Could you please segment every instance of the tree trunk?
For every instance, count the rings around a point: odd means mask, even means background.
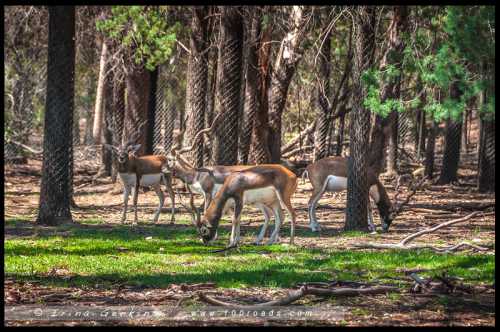
[[[98,82],[96,94],[95,106],[93,127],[93,131],[92,133],[94,142],[97,144],[101,144],[101,136],[103,119],[104,97],[104,87],[107,73],[109,65],[108,64],[108,47],[107,43],[103,40],[100,61],[100,66]]]
[[[303,10],[302,6],[293,6],[289,21],[290,23],[290,29],[282,43],[283,46],[278,53],[273,69],[271,85],[270,110],[269,115],[269,147],[271,155],[271,163],[280,163],[281,148],[282,124],[282,114],[286,103],[288,88],[301,56],[299,50],[299,46],[302,41],[302,35],[304,31],[303,22]]]
[[[122,79],[116,69],[113,76],[112,106],[112,112],[113,114],[112,119],[113,123],[112,127],[116,129],[112,134],[113,145],[117,146],[121,144],[124,137],[124,130],[125,108],[125,84],[123,78]],[[117,176],[117,166],[115,158],[112,158],[113,162],[112,177],[112,182],[115,183]]]
[[[438,124],[433,121],[432,125],[428,134],[427,139],[425,154],[425,158],[424,167],[425,165],[424,173],[429,179],[433,178],[434,174],[434,169],[435,147],[435,143],[438,130]]]
[[[386,173],[389,175],[394,175],[398,173],[398,141],[399,113],[393,111],[393,120],[390,126],[391,126],[388,145],[388,152],[386,168]]]
[[[208,79],[207,96],[207,105],[205,117],[205,128],[211,127],[214,116],[215,106],[215,100],[217,75],[218,53],[215,51],[211,51],[210,62],[211,66],[209,67],[212,69]],[[205,146],[204,157],[204,165],[212,165],[212,146],[209,146],[209,142],[206,142]]]
[[[480,136],[478,156],[478,188],[479,192],[495,192],[495,121],[494,114],[480,114]],[[486,100],[486,91],[482,91],[479,100],[479,109],[481,110]]]
[[[199,167],[203,166],[203,142],[204,138],[199,136],[197,143],[192,141],[198,132],[204,129],[205,113],[207,99],[208,61],[208,39],[207,30],[208,20],[206,17],[208,13],[208,6],[197,6],[192,9],[191,31],[190,38],[190,49],[191,53],[188,62],[188,72],[189,70],[187,85],[191,89],[189,97],[186,101],[187,109],[187,117],[186,128],[187,136],[191,144],[195,144],[195,148],[191,154],[191,158],[194,162],[195,167]]]
[[[248,48],[247,55],[247,66],[245,78],[245,89],[244,112],[240,141],[239,147],[240,147],[239,160],[240,164],[246,164],[248,163],[252,134],[252,129],[254,128],[255,116],[259,107],[258,88],[258,50],[260,30],[260,17],[254,7],[250,7],[251,13],[247,23],[248,36],[247,41]]]
[[[466,153],[468,152],[468,134],[467,136],[468,128],[468,120],[469,116],[468,115],[470,111],[468,107],[467,106],[465,110],[464,110],[462,119],[463,119],[462,133],[461,138],[461,152]]]
[[[344,137],[345,117],[345,114],[343,114],[339,119],[339,127],[336,139],[336,148],[335,155],[337,156],[341,156],[342,154],[343,145]]]
[[[157,89],[158,75],[159,71],[157,66],[152,72],[148,71],[150,78],[149,99],[147,109],[147,118],[148,120],[146,130],[146,143],[145,154],[150,155],[154,153],[154,143],[155,125],[157,102]]]
[[[47,82],[47,88],[44,133],[44,148],[38,217],[37,223],[45,225],[58,225],[65,222],[72,222],[70,207],[72,196],[72,173],[71,169],[72,161],[72,126],[74,102],[75,40],[75,11],[74,6],[49,6],[49,26],[48,49]]]
[[[93,136],[93,132],[94,112],[91,105],[86,103],[84,111],[84,115],[86,122],[84,137],[84,145],[93,145],[94,143]],[[96,82],[97,78],[93,72],[94,71],[90,71],[86,76],[86,96],[87,100],[94,100],[95,96],[96,86]]]
[[[357,230],[368,231],[367,217],[368,191],[367,174],[368,160],[368,133],[370,129],[370,112],[363,105],[363,101],[367,93],[366,88],[361,83],[361,76],[365,71],[373,66],[375,45],[375,8],[368,6],[361,6],[356,8],[355,19],[356,29],[354,29],[355,33],[355,41],[356,47],[355,52],[353,72],[353,108],[350,119],[350,156],[348,160],[347,185],[347,200],[346,211],[345,230]]]
[[[406,6],[394,6],[392,13],[392,19],[388,30],[389,40],[389,44],[380,66],[383,71],[388,66],[394,66],[401,71],[402,57],[402,53],[404,46],[402,35],[406,30],[407,22],[407,11]],[[375,123],[372,131],[370,149],[369,164],[375,171],[378,175],[382,172],[387,155],[386,154],[387,143],[394,128],[394,124],[397,115],[395,110],[392,110],[390,114],[385,118],[376,114]],[[399,99],[399,85],[402,78],[393,78],[381,87],[381,101],[383,102],[389,99]]]
[[[243,32],[242,19],[237,7],[231,6],[226,6],[221,8],[221,20],[222,38],[219,55],[219,62],[218,67],[220,68],[217,86],[218,100],[217,104],[218,114],[222,114],[219,123],[216,127],[216,133],[214,143],[214,160],[217,165],[235,165],[237,162],[238,144],[238,116],[240,107],[242,52],[242,37]]]
[[[457,174],[460,156],[461,134],[461,129],[462,125],[461,122],[454,119],[449,118],[446,123],[445,144],[442,169],[438,180],[438,184],[448,184],[457,180]],[[459,99],[461,93],[456,82],[450,86],[450,98],[457,100]]]
[[[416,131],[416,150],[417,158],[421,159],[422,158],[424,157],[425,153],[424,154],[425,148],[425,142],[427,133],[426,122],[426,117],[425,113],[423,109],[418,109],[416,113],[416,124],[417,122]]]
[[[317,99],[318,103],[317,120],[315,135],[315,140],[313,157],[314,161],[324,158],[328,155],[328,149],[329,145],[327,139],[328,132],[330,128],[331,119],[330,118],[332,108],[328,103],[327,96],[331,96],[330,87],[330,73],[331,51],[331,42],[332,34],[330,29],[322,44],[319,56],[319,78],[317,84]],[[324,27],[327,28],[329,22],[325,22]]]
[[[148,115],[148,110],[151,78],[149,72],[144,67],[132,66],[126,76],[125,85],[126,83],[126,105],[124,134],[125,142],[131,139],[135,136],[137,136],[137,140],[132,144],[140,144],[141,146],[137,153],[138,157],[146,154],[146,143]],[[139,127],[142,123],[146,123],[139,132]]]
[[[107,144],[113,145],[113,134],[111,130],[113,123],[113,111],[114,113],[113,104],[113,78],[110,72],[106,77],[104,84],[103,90],[103,94],[104,100],[103,107],[105,127],[103,133],[104,131],[104,143]],[[102,160],[103,170],[102,175],[107,176],[112,176],[112,152],[103,145],[102,146]]]
[[[250,163],[255,164],[260,164],[269,163],[271,159],[271,155],[268,142],[269,136],[269,102],[268,94],[271,80],[269,64],[270,64],[270,60],[272,25],[268,24],[267,28],[263,31],[258,48],[258,75],[257,80],[258,84],[257,89],[257,106],[254,124],[252,130],[252,143],[250,149]]]

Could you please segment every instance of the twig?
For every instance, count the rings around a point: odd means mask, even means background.
[[[399,288],[392,286],[377,286],[366,288],[347,288],[329,289],[303,286],[296,290],[290,291],[287,296],[279,299],[252,305],[243,305],[230,303],[219,300],[203,293],[199,293],[200,299],[211,304],[221,306],[228,306],[240,309],[255,309],[272,306],[284,306],[292,303],[307,295],[328,296],[354,296],[370,294],[378,294],[390,292],[399,292]]]

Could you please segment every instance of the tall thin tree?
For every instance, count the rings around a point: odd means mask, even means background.
[[[235,6],[224,6],[220,8],[221,14],[221,38],[219,54],[217,91],[218,99],[216,105],[218,114],[222,114],[221,121],[217,125],[213,151],[215,163],[221,165],[233,165],[237,163],[238,143],[238,117],[240,106],[242,55],[242,44],[243,30],[242,19],[239,8]]]
[[[189,138],[193,139],[196,134],[204,128],[205,116],[207,101],[208,65],[208,36],[207,32],[208,24],[208,6],[194,6],[191,11],[192,14],[190,40],[190,53],[188,63],[188,71],[189,71],[187,84],[190,90],[189,98],[186,100],[187,110],[187,115],[186,130]],[[197,145],[191,154],[195,167],[201,167],[204,161],[203,154],[203,137],[199,137],[198,142],[191,142]]]
[[[72,164],[72,134],[74,99],[75,51],[75,6],[49,6],[49,26],[46,105],[45,116],[42,175],[37,223],[47,225],[56,225],[66,222],[72,222],[70,207],[72,196],[72,172],[70,168]]]
[[[368,69],[372,67],[374,59],[375,41],[375,8],[370,6],[361,6],[356,8],[354,15],[355,21],[355,51],[353,71],[353,107],[350,118],[350,156],[348,160],[347,189],[347,202],[346,211],[345,230],[368,230],[367,217],[368,191],[367,177],[368,157],[368,134],[370,127],[370,112],[364,107],[363,102],[364,98],[367,94],[366,87],[361,84],[361,75]]]

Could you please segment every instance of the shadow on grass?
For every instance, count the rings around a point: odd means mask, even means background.
[[[322,258],[308,257],[285,262],[276,260],[265,265],[243,266],[227,265],[208,270],[194,270],[159,273],[155,272],[147,273],[136,273],[124,275],[119,273],[97,273],[90,275],[81,275],[60,277],[43,274],[36,274],[30,275],[19,273],[7,273],[6,276],[19,281],[26,280],[35,280],[47,285],[60,286],[89,286],[93,287],[97,284],[104,288],[113,288],[119,284],[143,287],[165,287],[171,284],[213,282],[222,287],[260,286],[269,287],[292,287],[301,282],[341,280],[368,281],[379,278],[383,279],[382,275],[395,275],[395,266],[404,265],[418,266],[432,257],[432,253],[423,253],[418,257],[408,252],[367,253],[359,252],[340,251],[331,253],[329,257]],[[469,256],[455,257],[452,263],[448,264],[443,260],[442,265],[431,271],[431,274],[439,274],[444,271],[450,271],[450,275],[457,273],[458,269],[468,269],[472,267],[479,267],[491,262],[487,256]],[[491,282],[494,278],[494,266],[492,271],[485,269],[481,275],[471,276],[465,279]],[[331,262],[348,262],[334,268]],[[397,256],[397,262],[391,263],[391,256]],[[376,259],[380,259],[379,266],[373,265]],[[368,277],[362,271],[371,273]]]

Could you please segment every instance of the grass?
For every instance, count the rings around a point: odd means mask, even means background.
[[[49,285],[76,286],[110,286],[117,283],[141,286],[164,287],[172,283],[216,282],[219,287],[242,287],[251,286],[274,287],[292,287],[298,282],[311,281],[323,281],[335,279],[364,281],[381,280],[388,277],[401,276],[397,269],[431,269],[435,274],[444,271],[472,282],[493,282],[495,271],[494,255],[468,254],[441,255],[427,251],[413,252],[392,250],[375,252],[356,250],[339,250],[334,248],[324,249],[306,249],[280,244],[269,246],[242,245],[241,249],[224,254],[210,253],[215,248],[203,245],[189,222],[175,226],[143,224],[133,229],[128,225],[104,226],[94,219],[81,225],[50,228],[50,232],[40,231],[30,236],[11,236],[5,240],[5,274],[18,280],[37,280]],[[21,218],[6,219],[6,229],[33,229],[33,223]],[[219,230],[219,239],[214,243],[219,248],[225,246],[229,236],[229,227]],[[244,234],[243,241],[248,244],[255,235],[257,228]],[[348,236],[364,236],[364,233],[349,232]],[[51,272],[55,269],[62,271],[58,276]],[[395,283],[388,278],[386,282]]]

